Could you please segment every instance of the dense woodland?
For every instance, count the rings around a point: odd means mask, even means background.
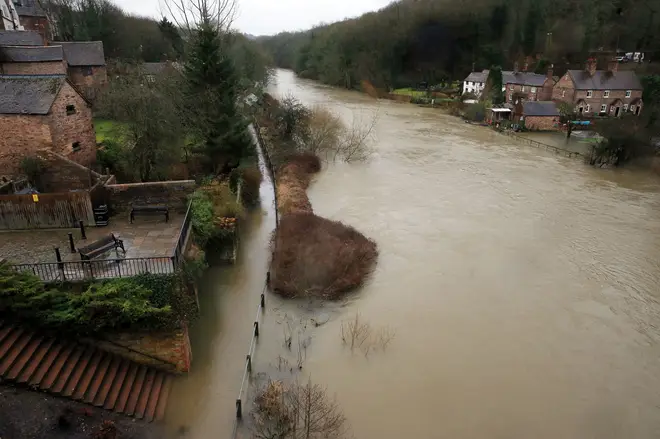
[[[318,27],[304,32],[279,34],[275,36],[260,38],[260,42],[269,50],[278,66],[295,70],[301,76],[319,80],[329,84],[350,88],[358,87],[365,79],[382,88],[412,86],[422,81],[435,84],[451,79],[461,79],[474,68],[478,70],[497,64],[509,69],[517,59],[522,62],[526,55],[535,58],[531,69],[545,72],[546,65],[552,62],[559,71],[570,66],[579,66],[588,55],[596,51],[644,51],[648,60],[660,56],[660,0],[399,0],[376,12],[368,13],[357,18]]]

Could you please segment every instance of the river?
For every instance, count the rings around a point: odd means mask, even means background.
[[[366,120],[377,112],[372,158],[364,163],[327,165],[308,190],[316,214],[352,225],[378,243],[381,255],[371,282],[344,302],[322,308],[323,326],[309,325],[311,315],[318,320],[319,310],[301,303],[287,303],[269,294],[255,359],[255,371],[275,375],[282,372],[280,355],[293,361],[298,353],[282,353],[288,320],[305,345],[302,375],[324,386],[337,398],[357,439],[446,438],[576,438],[660,438],[660,179],[640,171],[591,169],[578,161],[526,146],[483,127],[472,126],[436,110],[372,99],[359,93],[334,89],[296,78],[291,72],[279,70],[272,91],[280,95],[291,93],[306,104],[328,106],[350,122],[352,116]],[[268,259],[268,239],[274,225],[269,181],[261,188],[265,212],[254,215],[243,236],[240,259],[235,267],[211,269],[201,292],[202,316],[191,332],[195,358],[190,376],[176,383],[167,417],[174,430],[185,424],[192,439],[229,437],[237,394]],[[374,328],[387,328],[396,335],[387,348],[366,355],[346,349],[340,338],[341,322],[358,314]]]

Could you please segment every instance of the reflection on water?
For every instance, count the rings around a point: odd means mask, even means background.
[[[309,341],[302,371],[337,396],[358,439],[431,438],[651,438],[660,436],[659,290],[660,272],[660,184],[655,177],[642,173],[590,169],[578,161],[519,144],[486,128],[468,125],[436,110],[372,99],[357,93],[333,89],[295,78],[290,72],[279,71],[274,91],[281,95],[291,92],[307,104],[328,105],[348,120],[357,112],[379,112],[374,155],[368,163],[328,165],[308,190],[316,213],[350,224],[377,241],[380,249],[379,264],[371,282],[344,303],[321,309],[329,321],[317,327],[310,319],[318,314],[302,303],[285,303],[270,295],[254,366],[258,372],[284,373],[279,356],[294,361],[298,354],[283,347],[283,329],[290,321],[294,332]],[[192,424],[190,438],[222,437],[230,426],[251,324],[268,260],[267,243],[274,217],[257,215],[246,231],[239,263],[233,268],[211,270],[202,293],[203,320],[193,329],[194,369],[189,378],[177,383],[169,416],[173,427]],[[390,326],[397,334],[387,350],[365,356],[347,351],[340,341],[340,324],[358,312],[375,327]],[[273,194],[262,193],[271,204]]]

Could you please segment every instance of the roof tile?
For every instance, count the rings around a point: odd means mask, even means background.
[[[66,80],[64,76],[6,76],[0,78],[0,114],[27,114],[44,115],[48,113],[63,84]]]

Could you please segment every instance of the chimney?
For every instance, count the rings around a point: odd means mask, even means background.
[[[519,69],[519,64],[516,60],[516,62],[514,62],[513,72],[516,73],[518,73]]]
[[[553,78],[553,73],[554,73],[553,69],[553,65],[551,63],[550,65],[547,72],[547,78],[552,80]]]
[[[615,57],[609,62],[608,67],[608,71],[614,75],[615,74],[618,72],[618,62]]]
[[[523,66],[523,72],[527,72],[528,70],[529,65],[528,61],[525,61],[524,65]]]
[[[589,73],[589,75],[593,77],[595,75],[597,68],[597,62],[596,58],[589,58],[587,61],[585,71]]]

